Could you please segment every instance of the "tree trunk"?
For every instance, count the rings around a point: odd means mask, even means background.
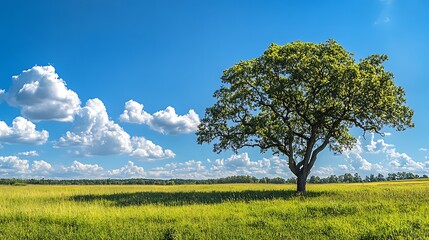
[[[306,181],[307,175],[304,173],[300,173],[297,177],[297,194],[304,194],[306,191]]]

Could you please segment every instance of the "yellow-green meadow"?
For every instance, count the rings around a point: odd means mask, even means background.
[[[429,180],[415,180],[374,183],[338,184],[308,184],[308,193],[304,196],[295,196],[296,186],[287,184],[223,184],[219,185],[133,186],[118,185],[64,186],[33,185],[17,186],[0,186],[0,239],[404,239],[429,239]]]

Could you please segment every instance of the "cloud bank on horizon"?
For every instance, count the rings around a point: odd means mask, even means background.
[[[64,149],[71,155],[83,158],[89,158],[93,156],[122,155],[132,158],[125,165],[115,168],[104,168],[101,163],[85,163],[75,160],[68,166],[40,159],[44,155],[35,150],[20,152],[10,156],[0,156],[0,177],[47,178],[175,178],[198,179],[216,178],[234,175],[251,175],[259,177],[292,177],[286,160],[278,156],[256,160],[252,160],[247,152],[213,160],[188,160],[181,162],[170,162],[151,167],[143,167],[134,160],[145,162],[175,158],[177,154],[170,149],[165,149],[142,136],[132,136],[110,117],[103,102],[99,98],[88,99],[83,107],[77,93],[67,87],[66,82],[58,76],[53,66],[34,66],[32,69],[25,70],[19,75],[12,77],[12,86],[7,90],[0,90],[0,98],[11,106],[20,109],[22,116],[15,117],[10,126],[5,121],[0,121],[0,144],[13,145],[21,144],[35,146],[48,144],[49,132],[43,129],[39,131],[35,124],[44,121],[68,122],[71,128],[56,139],[50,140],[53,148]],[[384,139],[377,139],[373,133],[368,141],[360,137],[353,148],[343,152],[344,161],[336,165],[330,164],[315,168],[313,174],[323,177],[340,172],[384,173],[402,171],[425,174],[429,172],[429,159],[423,162],[413,160],[408,154],[398,152],[393,144],[386,143]],[[151,114],[144,110],[144,105],[131,99],[125,103],[125,109],[118,119],[122,122],[134,125],[146,125],[152,130],[165,136],[172,135],[190,134],[195,132],[200,122],[198,114],[191,108],[185,115],[178,115],[172,106]],[[377,161],[370,160],[371,156],[379,156]],[[419,151],[426,152],[427,148],[420,148]]]
[[[68,166],[52,164],[43,160],[29,160],[26,158],[35,158],[27,155],[23,158],[16,156],[4,156],[0,157],[0,175],[3,177],[46,178],[61,179],[84,179],[91,178],[95,179],[110,178],[154,178],[169,179],[173,178],[192,179],[204,179],[226,177],[226,176],[249,175],[259,177],[281,177],[286,178],[293,177],[288,168],[288,161],[278,156],[274,156],[257,160],[252,160],[246,152],[239,154],[233,154],[229,157],[212,160],[208,159],[206,161],[190,160],[183,162],[173,162],[165,163],[160,166],[150,168],[146,168],[135,162],[130,160],[124,165],[118,168],[107,169],[98,164],[87,164],[75,160],[72,164]],[[339,171],[355,173],[359,169],[361,173],[368,175],[374,173],[375,169],[379,173],[385,174],[393,172],[412,172],[418,174],[428,174],[429,162],[429,158],[424,162],[418,162],[411,159],[407,154],[396,152],[395,148],[391,145],[387,148],[382,150],[383,146],[379,149],[387,152],[387,161],[380,160],[379,162],[371,163],[365,159],[365,155],[378,154],[374,151],[366,149],[372,145],[364,145],[360,140],[353,149],[343,155],[346,157],[346,164],[321,166],[314,169],[313,174],[321,177],[325,177],[336,174]]]

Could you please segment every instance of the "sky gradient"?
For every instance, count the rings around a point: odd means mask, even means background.
[[[354,148],[340,155],[334,155],[327,149],[319,155],[312,174],[322,176],[357,172],[362,175],[403,171],[429,175],[428,109],[429,69],[427,65],[429,34],[427,10],[429,3],[425,1],[366,0],[360,1],[122,1],[108,0],[22,1],[0,1],[0,156],[0,178],[195,178],[199,179],[223,177],[233,175],[252,175],[258,177],[292,177],[284,156],[273,156],[269,153],[260,154],[258,149],[242,149],[237,155],[230,152],[214,154],[210,144],[197,145],[195,131],[206,108],[214,103],[213,92],[221,86],[220,78],[223,71],[239,61],[259,57],[271,43],[284,44],[297,40],[319,43],[333,38],[359,60],[371,54],[388,54],[389,60],[384,66],[395,75],[395,83],[405,89],[408,104],[415,112],[414,118],[415,128],[400,132],[385,128],[386,137],[368,134],[364,138],[361,131],[351,130],[359,140]]]

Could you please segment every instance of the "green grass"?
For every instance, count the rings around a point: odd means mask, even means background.
[[[159,186],[41,186],[37,185],[17,186],[0,186],[0,239],[429,239],[429,181],[401,181],[379,183],[307,185],[309,193],[305,196],[294,196],[295,185],[243,184]]]

